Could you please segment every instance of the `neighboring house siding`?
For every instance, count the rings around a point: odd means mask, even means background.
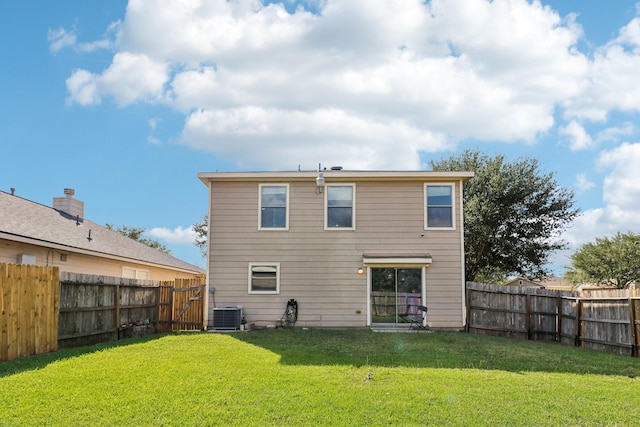
[[[289,298],[295,298],[299,305],[298,325],[324,327],[366,327],[368,318],[367,275],[358,275],[356,271],[362,265],[364,253],[429,253],[434,261],[426,270],[426,302],[429,308],[429,322],[433,327],[458,328],[463,326],[463,278],[459,197],[460,181],[455,184],[456,213],[454,230],[424,230],[424,181],[361,181],[348,179],[331,183],[356,184],[356,230],[324,230],[324,194],[317,194],[314,181],[290,182],[289,231],[258,231],[258,213],[259,181],[249,182],[211,181],[209,282],[215,289],[214,298],[209,298],[209,311],[215,306],[242,305],[247,321],[272,323],[281,317]],[[280,295],[248,295],[248,265],[251,261],[280,263]]]
[[[149,271],[149,279],[154,280],[172,280],[176,278],[186,278],[193,277],[194,273],[189,273],[164,269],[141,263],[137,263],[115,260],[43,247],[0,239],[0,263],[7,263],[16,264],[19,254],[28,254],[36,256],[36,265],[43,266],[57,266],[62,271],[67,271],[76,273],[119,277],[123,277],[123,267]],[[60,254],[66,254],[66,261],[61,261]]]

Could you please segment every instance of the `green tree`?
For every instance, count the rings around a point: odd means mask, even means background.
[[[597,238],[595,243],[587,243],[583,245],[571,257],[572,266],[567,272],[565,277],[574,284],[587,283],[594,283],[622,288],[632,282],[640,279],[640,235],[629,232],[630,233],[618,233],[611,238]]]
[[[106,228],[117,232],[125,236],[165,253],[170,254],[170,250],[163,244],[156,240],[150,239],[143,237],[144,232],[145,233],[146,229],[137,227],[125,226],[119,226],[116,228],[111,224],[107,223]]]
[[[204,259],[207,253],[208,231],[208,216],[209,215],[205,214],[202,221],[195,223],[192,227],[196,235],[194,243],[200,250]]]
[[[567,246],[561,239],[561,234],[579,213],[579,209],[574,209],[574,195],[572,191],[560,187],[552,173],[542,173],[536,159],[526,158],[511,163],[501,155],[490,157],[477,151],[468,150],[459,155],[438,161],[430,161],[433,171],[474,171],[476,176],[464,185],[464,233],[466,264],[466,280],[499,283],[513,274],[531,278],[541,278],[550,274],[547,266],[549,254]]]

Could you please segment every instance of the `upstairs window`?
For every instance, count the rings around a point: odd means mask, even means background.
[[[450,229],[454,228],[454,215],[453,192],[453,184],[439,184],[437,185],[425,185],[425,189],[426,193],[425,228],[433,228]]]
[[[288,229],[288,184],[260,184],[259,229]]]
[[[279,294],[279,263],[251,263],[249,266],[249,288],[248,290],[250,294]]]
[[[326,229],[355,229],[355,185],[351,184],[345,185],[326,185]]]

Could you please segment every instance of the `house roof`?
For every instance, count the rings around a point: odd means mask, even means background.
[[[535,281],[528,279],[524,277],[517,277],[504,284],[504,286],[521,286],[528,287],[545,288],[545,285]]]
[[[344,181],[346,179],[356,181],[411,181],[432,180],[436,181],[453,180],[460,180],[467,181],[473,177],[475,173],[466,171],[457,172],[415,171],[368,171],[333,169],[325,169],[318,171],[283,171],[249,172],[203,172],[198,174],[199,179],[206,184],[210,181],[276,181],[280,180],[297,181],[313,181],[321,171],[327,182],[334,180]]]
[[[25,243],[95,256],[151,265],[189,272],[200,273],[205,272],[201,268],[176,258],[86,219],[78,218],[44,205],[0,191],[0,238]]]

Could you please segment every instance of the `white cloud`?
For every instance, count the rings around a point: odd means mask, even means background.
[[[627,137],[633,135],[635,132],[635,127],[631,122],[626,122],[618,126],[610,127],[605,129],[601,131],[597,134],[596,139],[598,143],[609,142],[619,142],[622,137]]]
[[[111,66],[101,74],[94,74],[84,70],[76,70],[67,81],[67,88],[70,93],[69,101],[84,105],[99,104],[103,96],[110,95],[117,101],[120,106],[124,106],[140,100],[155,102],[161,101],[164,95],[164,86],[168,80],[168,64],[157,62],[145,55],[134,54],[127,52],[122,52],[115,55]]]
[[[603,196],[604,206],[587,210],[575,221],[573,228],[569,230],[565,237],[573,249],[584,243],[592,241],[597,237],[604,237],[612,235],[619,231],[623,232],[632,231],[640,234],[640,187],[638,183],[638,164],[640,164],[640,143],[624,143],[618,147],[601,152],[598,159],[598,166],[607,173],[603,182]]]
[[[111,65],[100,77],[100,85],[103,90],[113,96],[120,105],[127,105],[137,100],[156,101],[162,98],[164,86],[168,79],[168,64],[156,61],[146,55],[123,52],[116,54]]]
[[[559,129],[559,134],[568,138],[569,142],[569,146],[572,151],[584,150],[594,147],[594,142],[591,137],[586,131],[583,126],[579,123],[574,120],[565,126]]]
[[[185,228],[178,226],[172,230],[164,227],[156,227],[149,230],[145,233],[151,237],[165,241],[172,244],[194,244],[196,234],[191,227]]]
[[[576,151],[592,149],[604,143],[618,143],[623,137],[627,137],[633,135],[635,131],[634,125],[629,122],[622,123],[618,126],[608,127],[597,132],[594,138],[587,132],[582,123],[576,120],[572,120],[565,126],[560,127],[558,131],[559,136],[565,136],[569,147],[572,151]]]
[[[625,143],[617,147],[608,151],[604,151],[599,155],[598,163],[601,168],[611,170],[611,173],[604,179],[604,201],[609,206],[615,206],[624,211],[638,211],[640,208],[640,187],[638,184],[638,165],[640,165],[640,144],[635,144]],[[640,225],[640,217],[638,217],[638,222]]]
[[[637,48],[640,44],[640,17],[635,17],[630,23],[625,26],[620,30],[619,35],[612,43],[622,45],[627,45],[633,48]]]
[[[62,28],[54,30],[50,29],[48,31],[47,38],[49,42],[49,50],[54,53],[58,52],[60,50],[65,47],[70,46],[74,46],[76,42],[77,38],[76,34],[72,31],[68,31]]]
[[[167,102],[187,115],[182,142],[215,153],[230,162],[249,167],[267,168],[324,162],[370,168],[383,166],[403,169],[419,167],[419,153],[451,148],[460,140],[468,138],[493,141],[533,141],[554,126],[554,110],[559,103],[580,93],[588,66],[587,58],[574,49],[583,32],[571,17],[564,19],[541,3],[522,0],[453,0],[373,2],[363,0],[318,2],[321,13],[314,14],[299,8],[291,14],[278,2],[267,5],[255,1],[197,0],[188,2],[157,0],[130,0],[124,20],[116,27],[119,50],[110,66],[101,73],[77,72],[72,77],[84,84],[69,85],[70,100],[86,105],[112,96],[121,106],[136,102]]]
[[[85,70],[76,70],[66,81],[67,88],[70,94],[67,100],[68,103],[77,103],[84,106],[89,105],[99,104],[101,100],[97,84],[97,79],[95,75]]]
[[[116,47],[118,43],[119,29],[120,29],[121,21],[111,23],[102,39],[96,40],[95,41],[78,43],[75,48],[79,51],[87,53],[102,49],[110,49]]]
[[[203,150],[210,151],[227,158],[232,157],[243,142],[260,146],[258,150],[246,150],[236,162],[245,167],[261,164],[266,169],[293,169],[299,164],[311,166],[319,161],[328,165],[340,165],[354,170],[370,167],[384,169],[401,163],[406,169],[417,169],[421,166],[415,153],[421,151],[440,151],[446,146],[442,137],[408,125],[400,120],[391,122],[377,121],[373,118],[355,116],[341,110],[333,109],[304,112],[293,112],[282,110],[249,107],[235,110],[203,110],[195,112],[188,118],[183,135],[184,142]],[[354,145],[350,143],[354,140],[366,141],[366,144]],[[273,144],[262,144],[269,140],[278,140]],[[393,145],[388,144],[390,140],[395,141]],[[210,144],[213,139],[217,144]]]
[[[78,36],[76,30],[67,30],[63,28],[59,28],[54,30],[50,29],[48,31],[47,38],[50,44],[49,48],[51,52],[55,53],[66,47],[70,47],[79,52],[87,53],[102,49],[108,49],[116,47],[121,21],[116,21],[109,26],[103,38],[101,39],[89,42],[78,42]]]
[[[590,181],[587,176],[586,173],[581,173],[576,176],[576,183],[575,185],[576,189],[579,193],[584,192],[596,186],[595,185],[592,181]]]
[[[588,56],[577,51],[583,32],[574,14],[563,17],[537,0],[397,0],[386,2],[325,0],[317,2],[318,15],[299,7],[289,14],[281,3],[264,4],[255,0],[194,0],[190,1],[130,0],[123,20],[113,24],[104,36],[118,49],[109,68],[95,73],[79,69],[67,80],[70,101],[84,105],[97,104],[107,96],[122,106],[137,102],[164,103],[185,113],[185,126],[179,139],[184,143],[215,154],[238,166],[267,169],[301,164],[333,163],[362,168],[388,167],[405,169],[419,166],[419,153],[451,149],[461,140],[519,143],[533,143],[557,125],[561,136],[566,137],[572,150],[587,150],[633,132],[632,126],[616,127],[605,124],[611,110],[640,111],[640,85],[636,84],[640,60],[640,17],[629,22],[612,41]],[[589,121],[602,121],[607,130],[589,135]],[[564,117],[565,123],[555,123],[556,117]]]
[[[640,88],[637,84],[637,77],[640,66],[640,17],[636,17],[628,24],[621,29],[618,37],[596,51],[588,72],[584,88],[576,97],[567,99],[564,104],[567,108],[565,113],[567,117],[573,117],[585,120],[604,122],[611,110],[629,111],[640,112]]]
[[[113,43],[109,40],[105,39],[102,39],[91,42],[80,43],[76,45],[76,50],[83,52],[93,52],[97,50],[103,49],[107,49],[111,47]]]

